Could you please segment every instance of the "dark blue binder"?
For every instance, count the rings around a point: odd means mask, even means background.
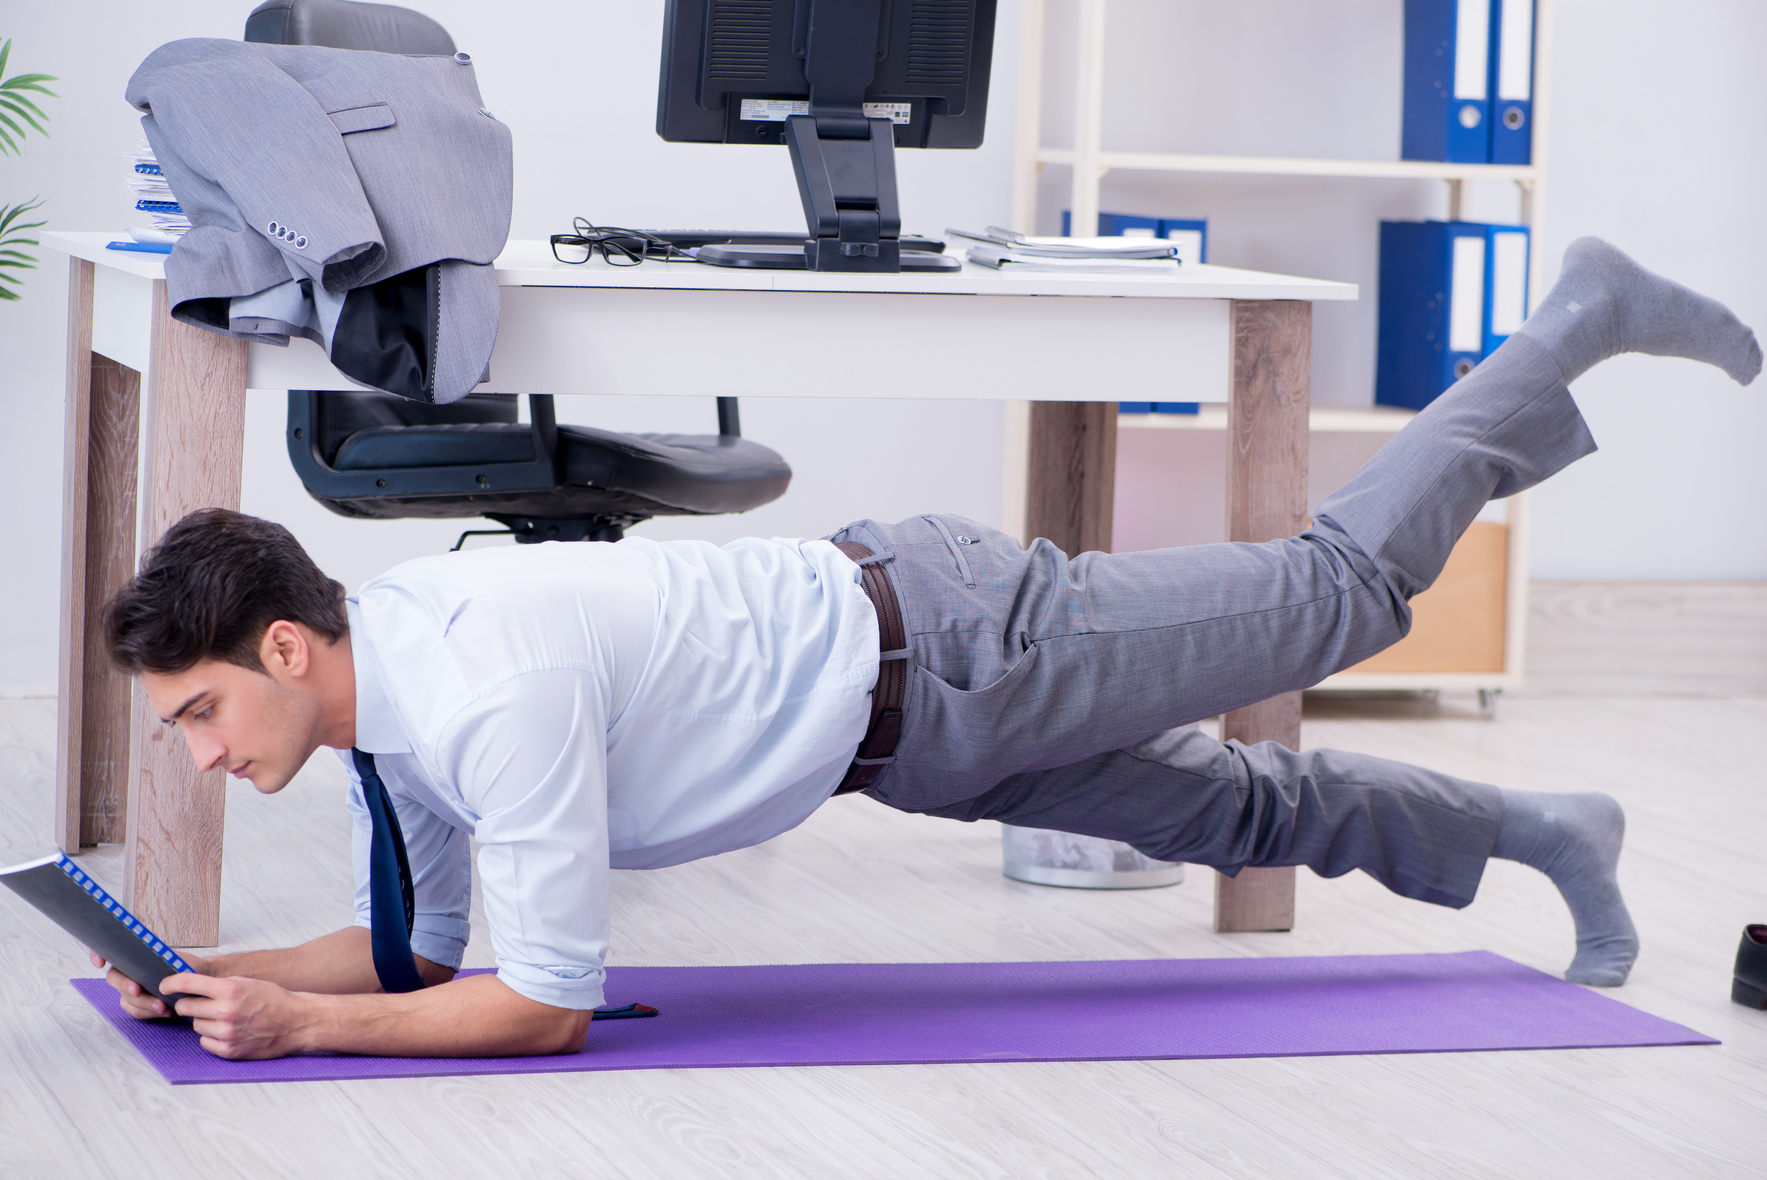
[[[1161,237],[1161,219],[1140,216],[1109,213],[1101,213],[1099,217],[1098,236],[1137,236],[1136,231],[1144,235]]]
[[[1195,245],[1194,261],[1199,264],[1206,264],[1208,260],[1208,223],[1206,219],[1161,219],[1158,237],[1182,242],[1184,238],[1193,238]],[[1179,258],[1189,260],[1192,256],[1184,245],[1179,244]]]
[[[1382,222],[1380,237],[1376,403],[1421,410],[1474,367],[1483,356],[1487,322],[1486,280],[1489,226],[1463,222]]]
[[[1404,76],[1401,156],[1405,159],[1473,163],[1490,162],[1490,75],[1491,0],[1406,0],[1404,12]]]
[[[1492,105],[1490,162],[1495,164],[1526,165],[1531,163],[1532,120],[1531,100],[1533,83],[1536,0],[1492,0],[1491,64],[1489,89]]]
[[[1144,231],[1142,236],[1161,237],[1161,220],[1157,218],[1102,212],[1098,216],[1097,236],[1122,236],[1136,230]],[[1073,236],[1070,210],[1062,210],[1061,236]]]

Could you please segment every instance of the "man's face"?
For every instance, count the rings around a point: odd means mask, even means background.
[[[319,743],[315,738],[320,707],[310,694],[270,672],[255,671],[221,661],[205,660],[183,671],[169,674],[142,672],[141,681],[158,716],[180,729],[200,770],[219,768],[251,781],[258,791],[268,794],[280,790],[293,778]]]

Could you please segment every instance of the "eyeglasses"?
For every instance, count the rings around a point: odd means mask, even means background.
[[[647,260],[668,261],[694,261],[693,256],[665,239],[643,231],[616,227],[598,227],[581,217],[573,218],[573,233],[550,235],[550,243],[555,259],[564,264],[582,265],[599,252],[607,263],[614,266],[636,266]]]

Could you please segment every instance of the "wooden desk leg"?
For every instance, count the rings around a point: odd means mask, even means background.
[[[1026,538],[1046,538],[1071,557],[1087,551],[1110,551],[1112,543],[1118,406],[1116,402],[1037,402],[1032,402],[1027,480]]]
[[[1258,542],[1293,535],[1306,527],[1307,505],[1311,303],[1297,301],[1234,301],[1232,308],[1233,359],[1228,428],[1227,523],[1229,540]],[[1248,868],[1232,879],[1216,875],[1215,929],[1224,932],[1277,931],[1292,929],[1295,909],[1295,868]],[[1302,698],[1296,691],[1226,714],[1222,721],[1222,737],[1248,743],[1271,740],[1299,749]]]
[[[164,282],[154,283],[151,357],[143,429],[146,450],[140,534],[145,548],[186,513],[202,507],[238,508],[242,467],[247,347],[243,342],[172,320]],[[225,776],[221,769],[199,774],[178,731],[163,724],[137,684],[131,718],[126,877],[132,911],[170,943],[181,946],[213,946],[218,940]]]
[[[112,666],[104,649],[98,615],[107,599],[132,574],[135,549],[139,373],[91,351],[94,279],[94,264],[76,259],[71,262],[64,462],[62,568],[55,841],[64,851],[76,855],[81,847],[124,839],[131,681]]]

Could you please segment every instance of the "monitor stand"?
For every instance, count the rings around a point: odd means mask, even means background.
[[[743,268],[798,270],[809,269],[805,247],[801,239],[793,244],[716,244],[699,247],[694,254],[699,262],[716,266]],[[962,267],[961,259],[927,250],[903,248],[899,256],[899,268],[904,272],[960,271]]]

